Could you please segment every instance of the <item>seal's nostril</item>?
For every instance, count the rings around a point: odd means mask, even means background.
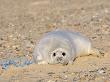
[[[62,61],[62,57],[58,57],[57,60],[58,61]]]

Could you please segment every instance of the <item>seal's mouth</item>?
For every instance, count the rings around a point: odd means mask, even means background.
[[[50,64],[54,64],[52,65],[59,64],[64,65],[68,65],[68,61],[61,61],[57,62],[59,61],[55,61],[51,63],[47,63]]]
[[[66,61],[57,61],[56,65],[57,64],[68,65],[68,62]]]

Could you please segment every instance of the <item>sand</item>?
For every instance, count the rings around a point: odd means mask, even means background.
[[[35,45],[40,39],[44,33],[46,33],[57,28],[64,29],[66,29],[79,32],[86,36],[91,40],[92,44],[93,47],[97,48],[100,52],[101,55],[105,55],[103,57],[87,56],[82,57],[78,58],[75,60],[73,65],[61,66],[63,65],[41,65],[33,64],[22,67],[16,67],[12,65],[10,65],[8,69],[2,69],[1,65],[0,67],[0,82],[110,82],[110,29],[110,1],[108,0],[0,0],[0,60],[9,58],[13,58],[17,56],[21,56],[20,57],[28,55],[31,56]]]

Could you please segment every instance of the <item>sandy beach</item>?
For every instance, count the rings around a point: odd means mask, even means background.
[[[1,65],[0,68],[0,82],[110,82],[110,0],[0,0],[0,62],[4,59],[9,59],[9,58],[13,59],[17,57],[23,57],[28,55],[31,58],[33,50],[35,46],[36,42],[38,42],[42,36],[44,34],[50,31],[57,29],[57,28],[62,29],[67,29],[73,31],[79,32],[86,36],[90,39],[91,42],[93,47],[99,50],[101,55],[103,55],[103,57],[96,57],[91,55],[89,56],[80,57],[75,60],[73,65],[65,65],[67,66],[59,65],[42,65],[32,64],[21,67],[16,67],[12,65],[10,65],[7,69],[3,69]]]

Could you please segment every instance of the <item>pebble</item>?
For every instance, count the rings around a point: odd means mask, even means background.
[[[56,74],[54,72],[50,72],[47,74]]]
[[[56,82],[52,80],[48,80],[50,81],[46,81],[49,82]]]
[[[105,14],[106,13],[109,13],[109,10],[108,9],[104,9]]]
[[[100,69],[99,68],[98,73],[102,74],[106,72],[102,69]]]

